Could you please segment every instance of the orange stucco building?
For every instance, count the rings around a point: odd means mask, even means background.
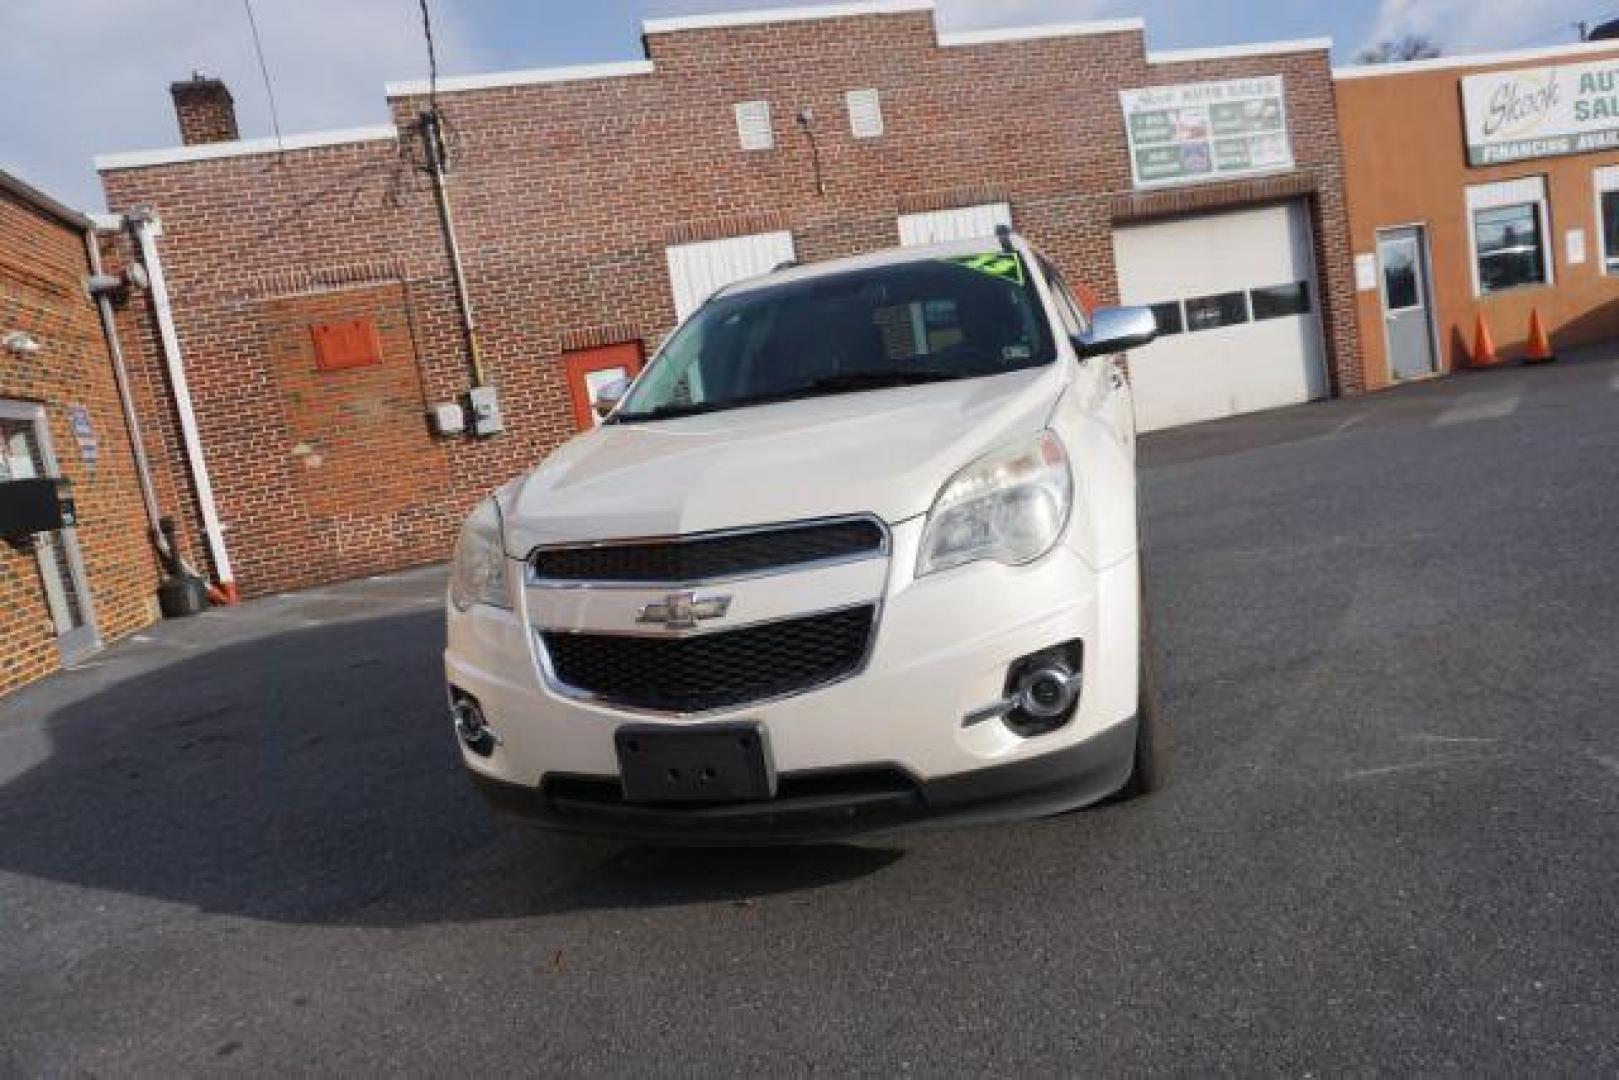
[[[1484,56],[1459,57],[1338,71],[1335,78],[1366,380],[1371,389],[1452,370],[1472,360],[1477,320],[1482,314],[1502,362],[1525,355],[1532,312],[1538,311],[1558,350],[1619,336],[1619,43],[1607,42]]]

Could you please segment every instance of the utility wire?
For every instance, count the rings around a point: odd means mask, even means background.
[[[267,95],[273,128],[277,143],[278,152],[284,152],[284,145],[276,99],[254,11],[252,0],[243,0],[244,7],[250,27],[257,58]]]
[[[429,107],[434,116],[438,116],[437,86],[438,72],[434,34],[428,0],[419,0],[429,67]]]

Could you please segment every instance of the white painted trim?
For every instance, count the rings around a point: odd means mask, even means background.
[[[850,2],[730,12],[643,20],[642,33],[648,35],[787,22],[808,21],[871,15],[882,15],[935,10],[933,0],[857,0]]]
[[[163,149],[96,155],[93,166],[101,172],[302,150],[356,143],[398,139],[398,130],[389,124],[305,134],[288,135],[280,139],[268,138],[204,144]]]
[[[89,216],[96,229],[103,232],[115,232],[120,231],[124,228],[126,219],[123,214],[101,213],[94,213]]]
[[[1143,18],[1125,18],[1112,20],[1007,27],[972,31],[962,31],[938,34],[939,47],[962,47],[1019,41],[1142,31],[1146,30]]]
[[[1430,71],[1463,69],[1575,57],[1596,56],[1619,53],[1619,41],[1601,41],[1488,53],[1440,57],[1431,59],[1337,68],[1333,71],[1334,78],[1342,80],[1394,76]]]
[[[439,78],[436,90],[442,94],[522,86],[651,75],[656,67],[651,61],[642,60],[509,71]],[[428,80],[391,81],[385,85],[385,95],[390,98],[428,94],[432,88]]]
[[[1146,56],[1148,64],[1163,64],[1221,60],[1333,50],[1335,42],[1329,36],[1313,38],[1201,48],[1149,51]]]
[[[157,238],[163,234],[159,219],[138,220],[136,238],[149,279],[149,289],[182,436],[182,441],[203,521],[205,535],[221,585],[232,585],[235,579],[213,490],[173,316],[163,265],[157,249]]]

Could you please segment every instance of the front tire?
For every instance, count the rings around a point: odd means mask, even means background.
[[[1155,653],[1146,604],[1146,589],[1143,581],[1139,602],[1139,660],[1137,730],[1132,774],[1117,796],[1123,801],[1151,794],[1163,785],[1164,769],[1162,754]]]

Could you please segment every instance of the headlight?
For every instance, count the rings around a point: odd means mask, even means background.
[[[992,560],[1015,566],[1031,562],[1053,549],[1069,517],[1073,484],[1065,450],[1055,434],[1047,430],[1028,441],[986,455],[957,474],[943,487],[928,517],[918,561],[917,577],[980,560]]]
[[[466,612],[479,603],[510,610],[511,603],[507,587],[507,561],[504,551],[500,511],[495,501],[491,498],[482,503],[467,519],[460,532],[453,559],[450,582],[450,601],[458,611]]]

